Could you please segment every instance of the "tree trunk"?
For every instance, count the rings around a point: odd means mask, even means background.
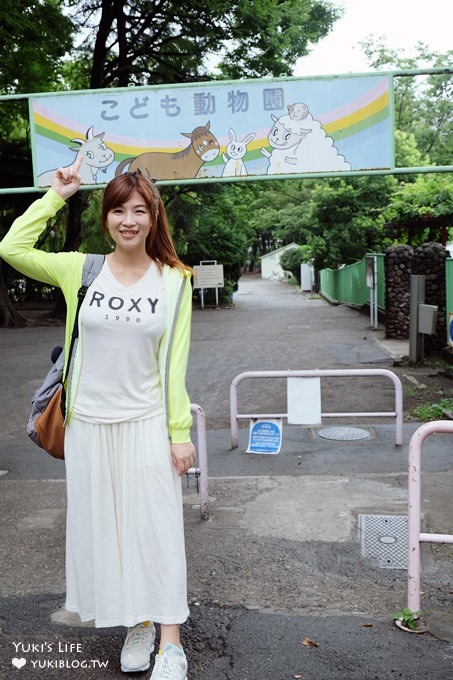
[[[102,0],[101,17],[99,23],[93,54],[93,62],[90,83],[90,89],[97,89],[103,87],[104,83],[104,71],[108,53],[107,46],[107,41],[112,28],[113,16],[113,8],[111,0]]]
[[[70,198],[68,202],[68,209],[67,226],[65,242],[62,250],[65,252],[75,251],[80,247],[81,239],[81,234],[82,224],[81,219],[82,213],[86,205],[86,195],[79,191]]]
[[[118,83],[119,87],[128,86],[130,83],[130,67],[131,61],[128,57],[129,47],[127,36],[126,19],[125,19],[123,2],[117,0],[115,3],[115,11],[117,27],[119,52],[118,57]]]
[[[14,328],[26,326],[26,319],[19,314],[15,309],[9,298],[3,274],[3,269],[0,265],[0,327],[7,327]]]

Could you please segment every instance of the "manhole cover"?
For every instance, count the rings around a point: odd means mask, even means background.
[[[365,430],[360,428],[344,427],[330,427],[321,429],[318,433],[320,437],[327,439],[338,440],[343,440],[347,441],[352,440],[357,440],[369,438],[370,436],[369,432]]]
[[[380,568],[407,569],[408,521],[406,516],[386,515],[359,515],[359,527],[362,557],[372,558]]]

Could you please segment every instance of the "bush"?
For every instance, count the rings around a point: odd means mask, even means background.
[[[304,245],[287,251],[280,257],[280,265],[283,270],[291,272],[299,284],[301,283],[300,265],[303,263],[307,263],[311,258],[311,251],[309,246]]]

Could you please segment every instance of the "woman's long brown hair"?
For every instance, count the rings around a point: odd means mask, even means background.
[[[140,194],[149,210],[151,218],[151,228],[146,241],[146,253],[160,266],[164,264],[183,270],[191,270],[189,266],[184,265],[178,256],[174,246],[165,209],[157,186],[138,171],[136,172],[122,174],[110,181],[104,191],[102,207],[102,222],[104,233],[108,236],[107,217],[109,212],[125,203],[129,198],[131,193],[135,190]]]

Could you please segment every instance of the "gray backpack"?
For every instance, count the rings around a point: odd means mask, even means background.
[[[64,374],[65,353],[62,347],[54,347],[51,357],[53,363],[43,382],[33,396],[32,401],[32,407],[27,426],[27,434],[34,443],[43,448],[39,439],[35,423],[36,419],[43,415],[56,392],[62,388],[61,408],[63,417],[65,408],[64,384],[72,369],[72,360],[78,336],[78,319],[79,311],[87,290],[99,273],[103,265],[105,256],[101,255],[87,254],[83,268],[81,286],[78,292],[78,302],[69,351],[66,373]],[[51,455],[54,455],[50,450]]]

